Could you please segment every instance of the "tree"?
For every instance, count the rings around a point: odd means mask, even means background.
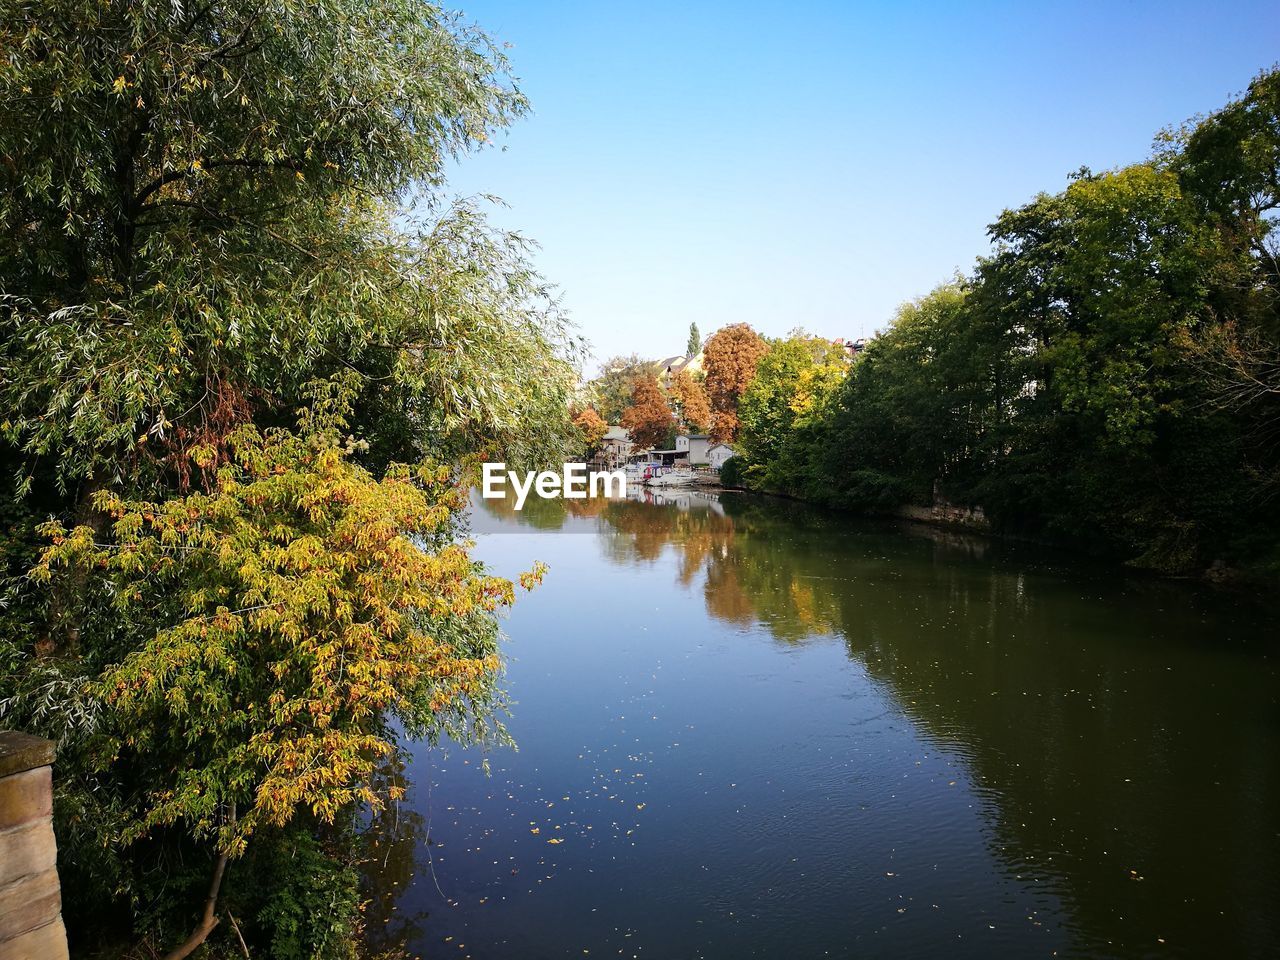
[[[379,480],[355,464],[340,438],[341,417],[305,414],[301,431],[238,429],[227,440],[229,451],[210,490],[162,502],[131,501],[103,489],[94,496],[95,506],[112,520],[106,541],[89,525],[69,530],[56,520],[43,529],[52,542],[35,573],[46,582],[64,565],[100,571],[109,583],[119,617],[165,625],[93,683],[120,721],[101,750],[147,771],[146,785],[122,826],[126,844],[175,823],[215,843],[219,853],[210,900],[215,901],[227,859],[241,856],[256,830],[287,825],[302,807],[329,823],[349,804],[383,802],[368,786],[378,761],[394,750],[393,720],[412,730],[473,729],[487,721],[477,705],[488,698],[500,663],[492,611],[513,601],[512,583],[485,575],[452,536],[456,516],[466,507],[466,490],[449,467],[395,468]],[[194,950],[216,923],[210,910],[188,946]],[[216,452],[208,445],[193,454],[202,465],[213,465]]]
[[[705,390],[701,384],[693,378],[686,369],[682,369],[673,377],[670,390],[679,418],[687,429],[699,432],[707,431],[711,421],[711,413]]]
[[[972,273],[902,307],[888,331],[872,339],[840,383],[822,375],[800,339],[775,343],[735,402],[746,483],[875,511],[942,499],[981,505],[998,528],[1065,541],[1164,572],[1193,572],[1221,563],[1243,563],[1263,572],[1280,569],[1280,528],[1270,504],[1280,483],[1280,373],[1280,302],[1274,227],[1280,150],[1280,70],[1257,77],[1245,96],[1169,138],[1150,161],[1097,175],[1083,168],[1060,190],[1003,213],[991,227],[993,250]],[[729,424],[729,406],[713,337],[705,352],[712,406]]]
[[[731,443],[738,431],[738,400],[755,375],[756,365],[768,350],[766,342],[747,324],[735,324],[720,329],[708,339],[704,347],[704,366],[706,373],[706,389],[713,417],[712,436],[716,442]]]
[[[559,460],[578,437],[569,417],[573,340],[518,236],[493,230],[473,203],[445,203],[439,189],[449,160],[484,145],[527,108],[496,45],[482,32],[420,0],[332,0],[321,17],[307,4],[50,2],[0,5],[0,370],[0,464],[7,520],[0,531],[6,593],[0,606],[0,660],[12,722],[29,723],[60,739],[60,786],[93,813],[58,823],[69,862],[114,864],[67,901],[94,903],[104,918],[117,898],[173,903],[161,865],[210,849],[235,857],[260,829],[304,808],[310,824],[365,796],[369,757],[389,741],[371,717],[385,706],[394,713],[451,675],[411,677],[483,644],[485,603],[506,598],[449,545],[457,496],[401,463],[459,463],[479,451],[530,465]],[[341,648],[378,689],[362,692],[333,677],[328,651]],[[461,732],[445,695],[411,733]],[[143,937],[168,940],[187,919],[151,910]],[[37,517],[56,542],[37,583],[22,576],[43,543]],[[333,409],[340,391],[344,439],[308,428]],[[285,782],[286,761],[314,757],[329,768]],[[310,598],[286,597],[272,570],[292,570]],[[285,701],[250,701],[254,684],[278,684]],[[195,638],[214,643],[203,666],[188,659]],[[385,535],[396,524],[424,538],[416,547]],[[268,655],[284,674],[258,676]],[[208,772],[179,775],[197,755]]]
[[[596,412],[593,408],[587,407],[574,420],[574,424],[580,432],[585,453],[589,456],[599,449],[600,444],[608,430],[608,425]]]
[[[192,436],[211,424],[234,395],[295,404],[299,385],[352,364],[391,385],[368,395],[391,424],[407,420],[402,433],[470,444],[482,433],[513,439],[513,387],[540,413],[569,377],[529,346],[560,333],[514,237],[489,234],[472,206],[434,207],[405,230],[394,220],[394,202],[410,183],[438,184],[445,159],[483,142],[526,107],[488,38],[425,5],[407,0],[338,0],[348,14],[317,19],[304,3],[286,2],[267,16],[251,5],[112,5],[60,0],[40,12],[12,6],[0,27],[0,43],[13,52],[0,76],[6,111],[0,131],[4,283],[4,389],[10,441],[26,454],[53,463],[63,483],[140,465],[139,435],[167,446],[183,431]]]
[[[696,322],[691,321],[686,349],[686,355],[690,358],[696,357],[702,348],[700,333]]]
[[[1182,344],[1211,386],[1215,404],[1250,423],[1250,447],[1251,469],[1260,482],[1259,499],[1271,499],[1280,487],[1280,445],[1266,442],[1280,422],[1280,235],[1276,230],[1280,197],[1280,71],[1274,68],[1256,77],[1242,98],[1231,102],[1187,130],[1168,159],[1185,195],[1214,232],[1223,248],[1210,294],[1211,320],[1189,328]]]
[[[611,358],[602,365],[601,373],[590,385],[594,395],[596,409],[608,423],[618,423],[630,402],[637,380],[652,373],[652,364],[633,353],[629,356]]]
[[[650,373],[636,380],[630,404],[622,416],[621,423],[629,432],[632,443],[639,448],[663,448],[672,443],[676,421],[655,377]]]
[[[794,493],[807,492],[815,465],[812,455],[821,446],[809,434],[809,428],[819,421],[829,400],[843,379],[847,367],[842,351],[829,341],[797,331],[787,338],[770,344],[769,351],[757,364],[756,375],[741,396],[738,406],[740,425],[738,441],[747,463],[758,465],[759,485],[770,489]]]

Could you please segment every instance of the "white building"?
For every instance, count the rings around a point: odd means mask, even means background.
[[[613,468],[623,465],[631,454],[633,445],[628,431],[622,427],[610,425],[601,441],[598,456],[606,466]]]
[[[704,434],[677,435],[675,443],[675,450],[687,453],[687,462],[691,465],[705,465],[710,462],[708,454],[710,443],[708,435]]]
[[[707,451],[707,461],[713,469],[719,471],[723,466],[726,461],[734,456],[734,452],[732,448],[726,444],[716,444],[709,447]]]

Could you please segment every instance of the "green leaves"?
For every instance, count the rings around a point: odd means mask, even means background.
[[[448,160],[487,144],[527,107],[501,51],[483,32],[421,0],[345,0],[195,3],[184,0],[0,0],[0,466],[22,503],[3,556],[5,669],[36,645],[103,718],[80,758],[86,797],[109,797],[96,850],[181,825],[158,844],[130,848],[137,877],[149,873],[175,836],[216,842],[238,855],[253,831],[303,816],[329,822],[347,805],[371,801],[371,764],[392,749],[395,718],[416,735],[500,739],[496,610],[512,600],[513,585],[486,577],[460,544],[458,463],[480,452],[527,468],[555,461],[578,440],[568,412],[577,349],[552,292],[531,268],[529,242],[488,225],[479,201],[450,202],[441,189]],[[21,577],[38,547],[47,546],[31,580]]]
[[[461,546],[450,543],[455,517],[467,499],[452,471],[434,466],[398,467],[378,481],[352,462],[329,431],[323,406],[301,433],[243,427],[230,439],[232,458],[220,467],[214,489],[160,502],[134,501],[100,490],[94,506],[112,519],[106,540],[85,525],[69,530],[53,520],[41,530],[52,541],[33,575],[47,583],[64,566],[105,576],[121,616],[156,625],[155,635],[94,682],[99,695],[114,711],[116,751],[155,771],[122,840],[138,839],[157,826],[183,822],[198,835],[219,831],[223,848],[237,854],[258,824],[284,825],[300,806],[330,822],[350,802],[376,803],[366,786],[375,762],[394,748],[387,720],[398,714],[421,728],[432,714],[445,714],[454,723],[470,714],[466,703],[488,704],[499,664],[492,613],[513,600],[512,584],[483,574]],[[192,761],[181,772],[164,772],[176,749]],[[242,813],[229,825],[220,813],[233,800]]]
[[[1280,377],[1280,281],[1273,235],[1280,153],[1280,74],[1273,70],[1254,81],[1247,95],[1166,142],[1155,159],[1098,175],[1082,168],[1063,190],[1002,213],[990,230],[995,248],[973,273],[902,308],[889,330],[873,339],[840,385],[809,410],[804,382],[817,367],[798,338],[774,344],[736,405],[748,484],[868,509],[896,509],[906,502],[979,504],[1005,529],[1066,540],[1173,573],[1195,570],[1228,556],[1274,564],[1277,527],[1266,505],[1280,480],[1280,448],[1275,443]]]
[[[514,462],[556,458],[572,437],[566,411],[575,348],[549,292],[529,266],[527,241],[489,228],[476,202],[447,203],[434,194],[446,159],[484,144],[525,107],[501,54],[482,33],[415,0],[330,0],[321,4],[109,4],[66,0],[40,12],[16,3],[0,9],[0,97],[13,106],[0,121],[0,400],[7,411],[3,436],[28,458],[41,458],[66,488],[85,477],[146,483],[156,478],[155,465],[200,436],[211,438],[261,409],[291,410],[303,384],[347,368],[370,382],[357,417],[384,426],[378,453],[386,460],[495,445]],[[408,191],[418,193],[417,209],[405,217]]]

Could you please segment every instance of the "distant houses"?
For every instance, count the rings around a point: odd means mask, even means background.
[[[848,340],[844,338],[838,338],[831,342],[838,348],[841,349],[847,358],[853,359],[864,351],[867,345],[867,340],[863,338]]]
[[[642,462],[670,468],[687,467],[691,468],[708,467],[718,472],[726,461],[734,455],[734,450],[727,444],[711,442],[709,435],[704,433],[682,434],[676,437],[674,447],[670,449],[639,449],[631,442],[629,433],[624,427],[614,425],[609,427],[593,460],[598,465],[612,469],[623,466],[629,462]]]
[[[657,361],[653,365],[655,376],[660,380],[665,381],[683,371],[692,375],[702,370],[703,358],[702,352],[694,356],[680,355],[670,357]]]
[[[633,445],[628,431],[620,426],[610,425],[602,439],[597,456],[602,465],[611,468],[616,468],[625,464],[632,453]]]

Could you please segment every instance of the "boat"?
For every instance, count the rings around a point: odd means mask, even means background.
[[[678,486],[692,484],[696,478],[692,471],[677,469],[671,469],[665,472],[660,472],[645,479],[644,483],[649,486]]]

